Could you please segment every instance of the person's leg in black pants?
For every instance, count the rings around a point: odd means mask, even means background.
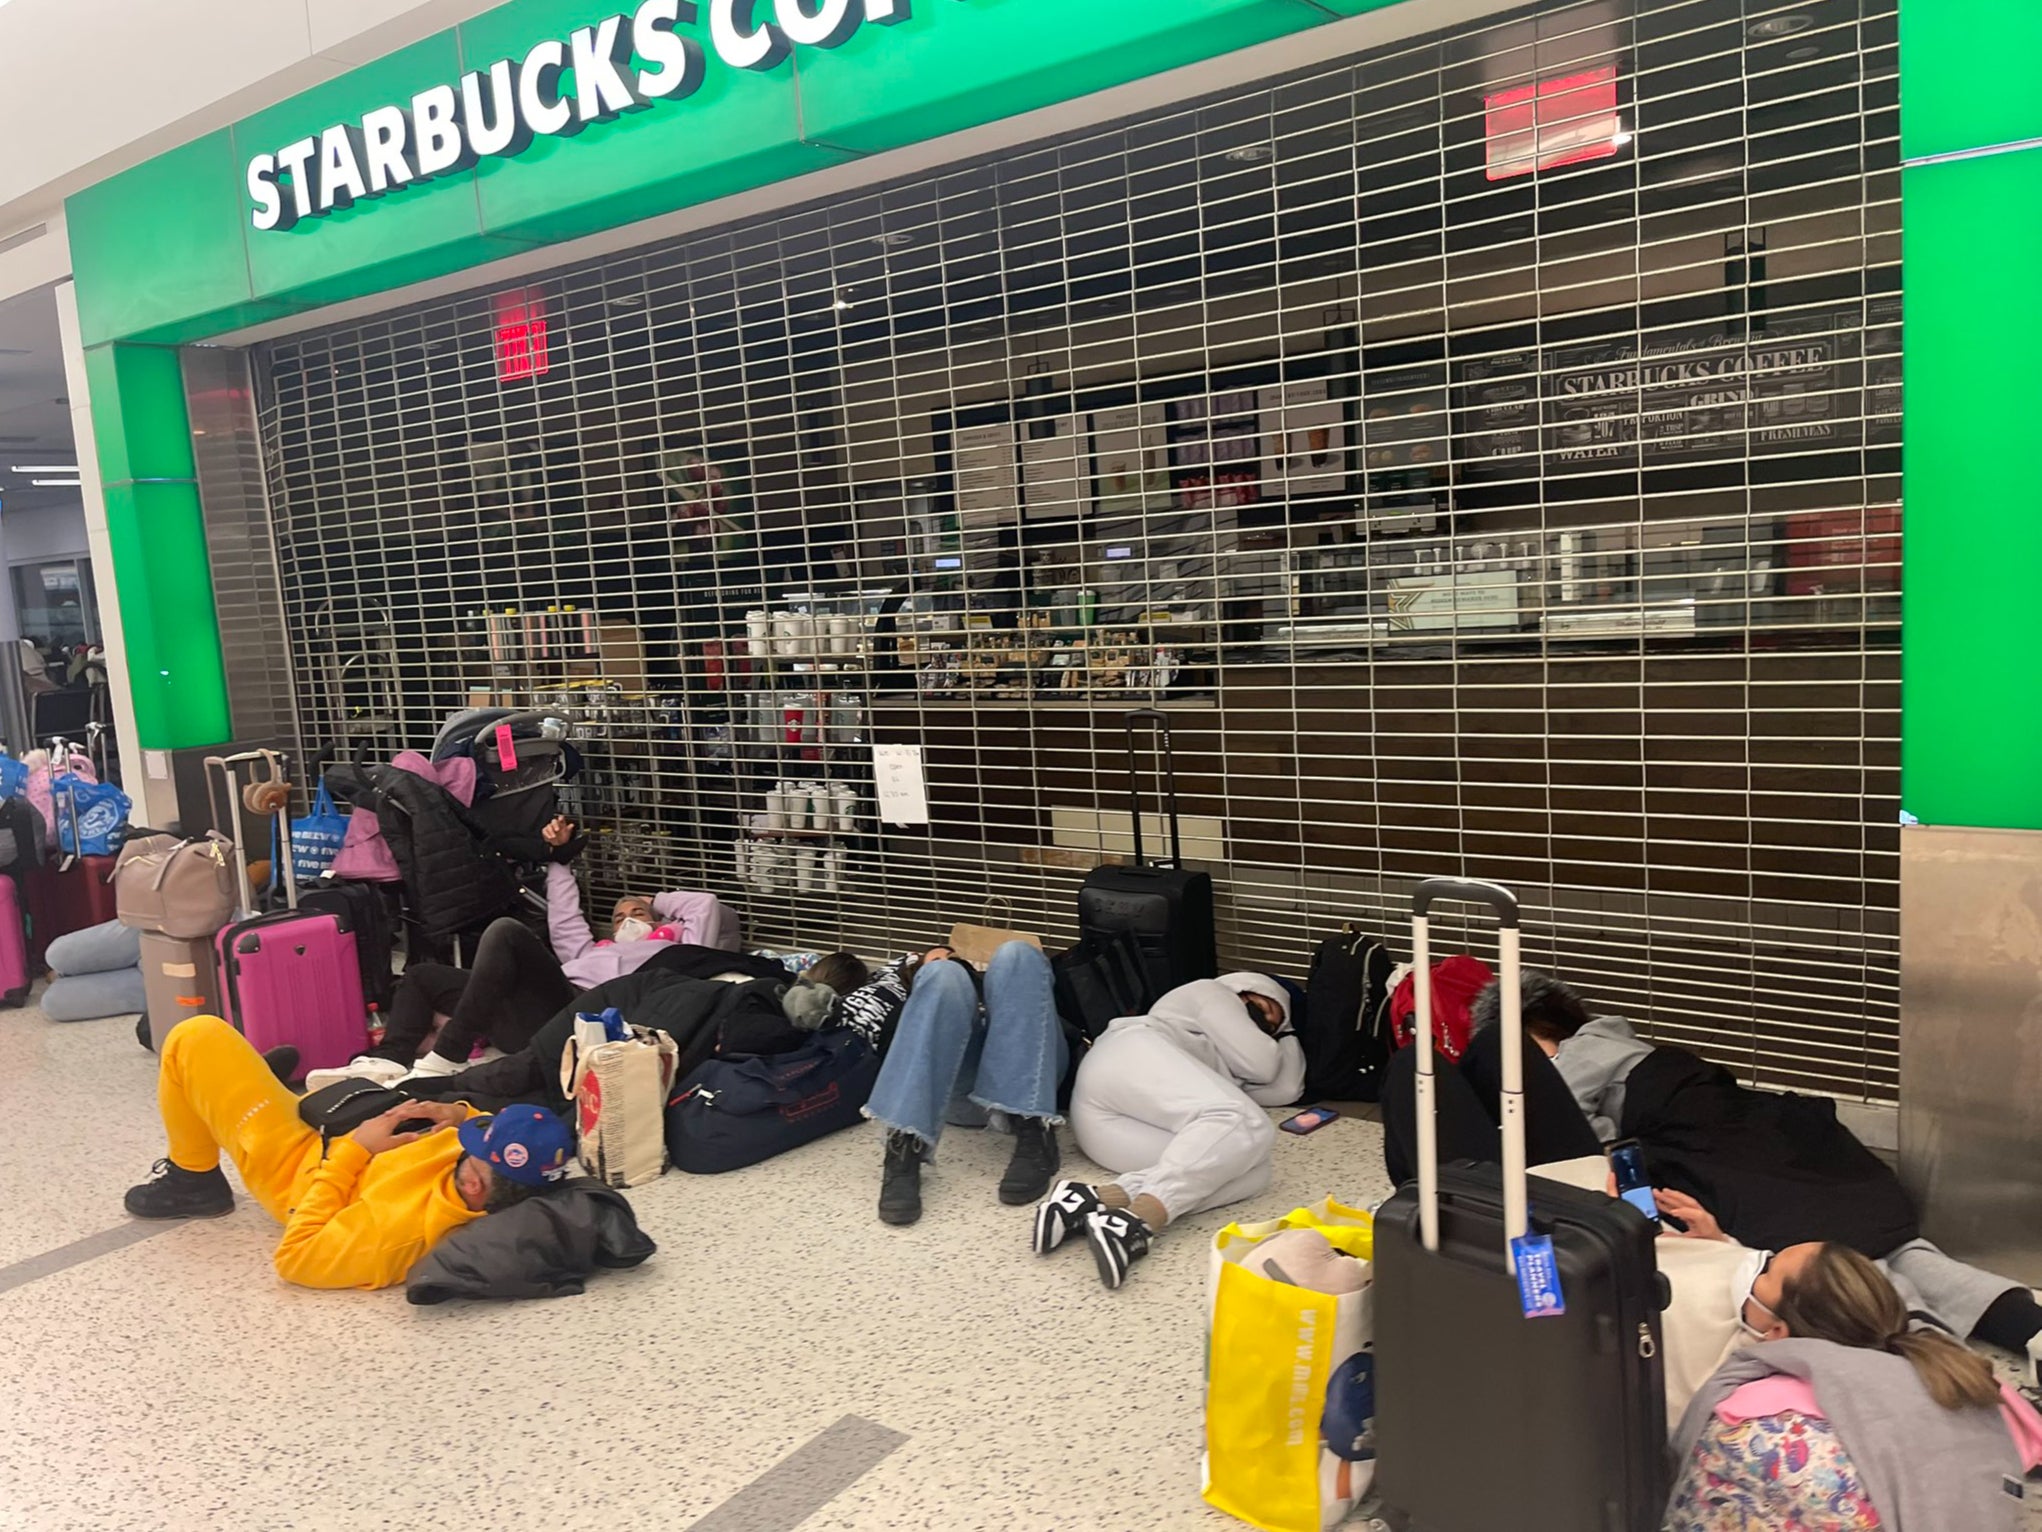
[[[1534,1166],[1600,1154],[1603,1147],[1557,1068],[1528,1034],[1523,1039],[1524,1058],[1523,1069],[1524,1111],[1528,1165]],[[1493,1122],[1501,1122],[1502,1043],[1500,1026],[1477,1031],[1460,1063],[1462,1074]],[[1489,1157],[1500,1159],[1500,1146]]]
[[[422,962],[407,966],[396,984],[383,1040],[372,1052],[372,1056],[389,1059],[409,1068],[414,1064],[432,1032],[437,1017],[452,1015],[471,977],[467,971],[436,963]]]
[[[523,1050],[540,1028],[575,997],[577,991],[545,942],[513,917],[496,920],[482,935],[465,990],[435,1044],[433,1054],[443,1060],[464,1064],[476,1043],[485,1039],[508,1054]]]
[[[1496,1161],[1500,1159],[1497,1119],[1487,1111],[1458,1066],[1435,1054],[1435,1090],[1439,1160],[1443,1164],[1461,1160]],[[1412,1047],[1392,1055],[1380,1100],[1386,1166],[1391,1182],[1399,1187],[1416,1176],[1418,1154],[1417,1053]]]
[[[1435,1055],[1435,1091],[1439,1124],[1439,1156],[1442,1164],[1461,1159],[1500,1163],[1501,1038],[1499,1028],[1478,1031],[1458,1066]],[[1559,1071],[1530,1038],[1525,1038],[1524,1084],[1527,1164],[1532,1166],[1599,1154],[1602,1148]],[[1392,1057],[1380,1103],[1385,1135],[1385,1162],[1392,1181],[1400,1185],[1415,1175],[1417,1159],[1416,1049],[1405,1048]]]

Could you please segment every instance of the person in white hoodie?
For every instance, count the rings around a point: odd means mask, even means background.
[[[1157,1001],[1148,1014],[1114,1020],[1083,1057],[1076,1078],[1069,1117],[1079,1148],[1095,1162],[1117,1173],[1113,1182],[1096,1185],[1065,1179],[1037,1209],[1032,1242],[1037,1254],[1046,1254],[1082,1228],[1104,1285],[1115,1290],[1169,1222],[1256,1195],[1270,1184],[1276,1131],[1264,1108],[1294,1104],[1303,1090],[1305,1062],[1301,1044],[1290,1028],[1290,995],[1277,980],[1261,974],[1238,973],[1179,986]]]

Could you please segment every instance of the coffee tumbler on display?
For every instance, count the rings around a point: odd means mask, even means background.
[[[857,793],[850,785],[839,783],[830,788],[832,820],[831,828],[838,834],[851,834],[856,828]]]
[[[795,885],[797,892],[810,893],[816,891],[819,871],[818,866],[818,848],[811,845],[802,845],[793,849],[795,867]]]
[[[823,853],[822,864],[822,883],[824,891],[830,893],[841,893],[844,852],[841,847],[831,846]]]

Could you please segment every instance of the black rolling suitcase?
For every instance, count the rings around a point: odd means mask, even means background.
[[[1653,1532],[1660,1527],[1669,1490],[1660,1313],[1663,1302],[1651,1223],[1633,1207],[1609,1197],[1542,1181],[1527,1206],[1517,905],[1510,892],[1491,884],[1442,879],[1422,882],[1415,897],[1413,962],[1417,979],[1419,1166],[1417,1182],[1403,1186],[1376,1216],[1374,1277],[1378,1487],[1385,1505],[1416,1532]],[[1489,903],[1500,915],[1503,1048],[1503,1165],[1437,1165],[1426,912],[1438,900]],[[1550,1238],[1564,1314],[1530,1319],[1509,1261],[1510,1242],[1528,1229]]]
[[[1104,940],[1124,931],[1139,949],[1152,994],[1158,996],[1183,983],[1217,976],[1214,893],[1210,875],[1184,868],[1173,756],[1167,715],[1154,708],[1131,711],[1125,719],[1133,832],[1134,865],[1098,867],[1088,875],[1078,895],[1081,940]],[[1144,854],[1141,802],[1135,756],[1135,733],[1140,723],[1153,727],[1171,840],[1169,862],[1149,863]]]
[[[302,912],[331,914],[341,918],[343,927],[354,932],[365,1002],[387,1016],[393,1002],[396,979],[394,968],[395,935],[398,919],[391,885],[344,879],[324,879],[307,887],[300,895],[298,907]]]

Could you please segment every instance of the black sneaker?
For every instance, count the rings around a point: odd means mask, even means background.
[[[1004,1204],[1018,1206],[1036,1201],[1048,1190],[1061,1164],[1056,1128],[1044,1119],[1020,1118],[1014,1120],[1015,1143],[1009,1165],[998,1187],[999,1200]]]
[[[129,1189],[123,1202],[128,1213],[137,1218],[163,1220],[220,1217],[234,1211],[234,1197],[222,1171],[218,1167],[202,1173],[183,1170],[166,1159],[155,1163],[152,1180]]]
[[[889,1131],[886,1143],[882,1185],[878,1206],[878,1215],[882,1222],[897,1226],[912,1225],[922,1214],[920,1178],[923,1156],[922,1146],[912,1135]]]
[[[1058,1247],[1070,1236],[1082,1228],[1088,1215],[1102,1206],[1092,1185],[1068,1179],[1059,1183],[1050,1197],[1039,1205],[1035,1215],[1032,1246],[1036,1254],[1044,1255]]]
[[[1086,1237],[1095,1259],[1102,1282],[1110,1289],[1117,1289],[1123,1285],[1133,1263],[1148,1253],[1153,1237],[1150,1228],[1130,1210],[1101,1208],[1088,1215],[1085,1226]]]
[[[300,1051],[294,1046],[282,1045],[263,1052],[262,1057],[276,1078],[288,1086],[297,1078],[301,1059]]]

